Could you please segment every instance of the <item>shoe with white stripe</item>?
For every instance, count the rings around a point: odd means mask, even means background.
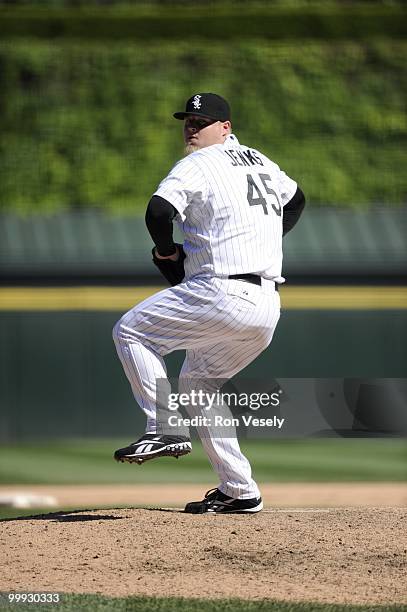
[[[141,464],[146,461],[157,457],[168,456],[177,457],[190,453],[192,449],[191,441],[188,437],[182,436],[172,436],[152,434],[144,434],[140,439],[126,447],[116,450],[114,456],[115,461]]]
[[[222,493],[219,489],[215,488],[215,489],[210,490],[205,494],[205,498],[201,501],[188,503],[185,507],[184,512],[193,514],[214,513],[222,514],[227,513],[242,514],[255,513],[260,512],[263,508],[263,503],[261,498],[240,499],[232,498]]]

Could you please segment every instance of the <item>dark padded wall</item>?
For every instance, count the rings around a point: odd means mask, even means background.
[[[0,438],[2,442],[60,436],[126,436],[131,438],[144,430],[144,416],[132,398],[131,391],[117,358],[110,331],[121,313],[106,312],[3,312],[0,321]],[[405,377],[407,358],[407,318],[404,311],[382,311],[287,311],[283,313],[271,346],[241,374],[247,377],[257,378],[268,377]],[[169,376],[176,376],[182,361],[182,352],[176,352],[166,358]]]

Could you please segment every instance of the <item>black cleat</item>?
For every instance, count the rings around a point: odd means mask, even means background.
[[[114,460],[121,462],[125,462],[141,464],[146,461],[157,457],[168,456],[178,457],[190,453],[192,449],[191,440],[185,436],[169,436],[150,433],[152,434],[145,434],[137,441],[124,448],[116,450],[114,454]]]
[[[226,495],[216,488],[217,489],[212,489],[205,494],[204,500],[196,502],[191,502],[186,505],[184,511],[186,513],[198,514],[209,513],[219,513],[217,514],[232,513],[236,514],[241,513],[256,513],[261,511],[263,507],[263,503],[261,498],[239,499],[232,498]]]

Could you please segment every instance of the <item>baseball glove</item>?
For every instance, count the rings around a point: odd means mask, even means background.
[[[173,261],[169,259],[158,259],[155,254],[155,246],[152,250],[153,258],[153,262],[158,268],[167,281],[173,286],[181,283],[184,278],[185,274],[184,267],[184,261],[186,256],[183,249],[182,245],[178,243],[175,243],[176,247],[177,247],[179,252],[179,256],[177,261]]]

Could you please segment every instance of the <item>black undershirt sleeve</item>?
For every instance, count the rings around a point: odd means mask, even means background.
[[[160,196],[154,195],[151,199],[147,207],[145,218],[146,225],[160,256],[168,256],[176,253],[176,248],[173,239],[173,220],[178,212],[172,204]]]
[[[297,222],[304,208],[305,204],[305,197],[301,189],[297,187],[297,189],[294,195],[290,201],[283,207],[283,236],[293,228]]]

